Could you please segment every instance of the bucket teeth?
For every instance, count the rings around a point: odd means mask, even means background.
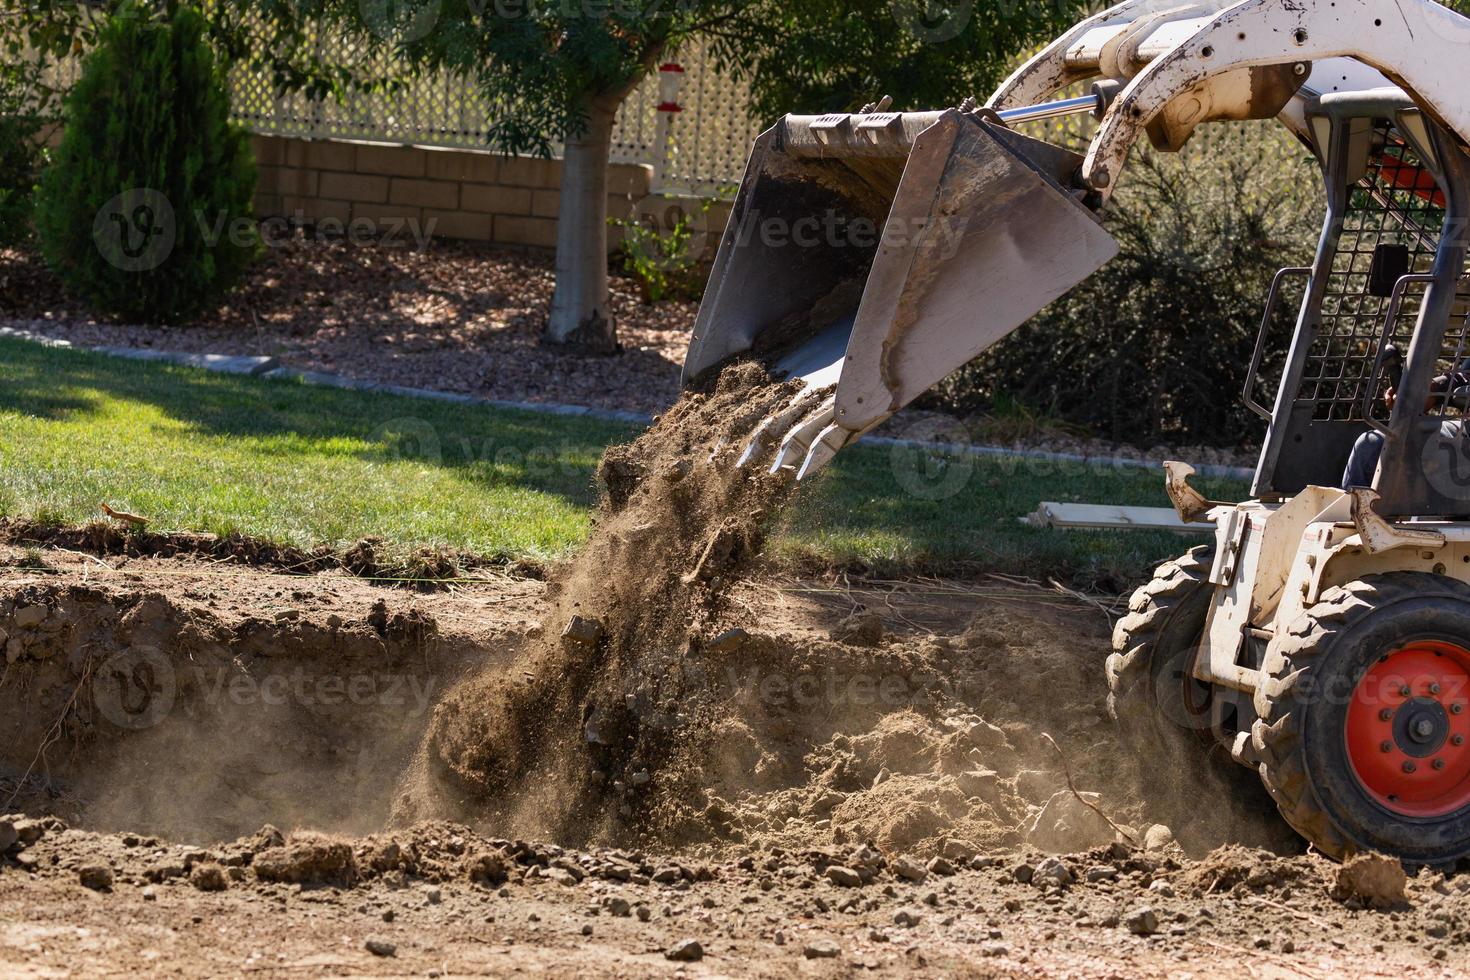
[[[831,388],[802,391],[776,414],[762,421],[756,428],[736,465],[744,467],[764,455],[774,441],[780,439],[779,448],[769,468],[772,474],[786,468],[796,468],[796,479],[800,480],[824,467],[837,452],[851,441],[857,434],[835,423],[835,399]]]
[[[786,432],[814,407],[820,403],[824,394],[822,390],[805,389],[796,395],[776,414],[762,421],[753,432],[745,449],[737,462],[737,466],[743,467],[763,455],[770,444]]]
[[[797,473],[797,480],[801,480],[823,468],[841,448],[853,439],[854,433],[833,422],[823,429],[818,435]]]
[[[817,437],[834,423],[836,412],[835,397],[829,394],[793,428],[783,438],[777,455],[770,468],[771,473],[775,473],[788,466],[795,466],[805,459]]]

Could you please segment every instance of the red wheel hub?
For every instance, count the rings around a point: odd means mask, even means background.
[[[1344,732],[1351,765],[1362,787],[1382,806],[1404,816],[1431,818],[1446,815],[1470,805],[1470,649],[1439,641],[1414,641],[1383,656],[1368,669],[1351,694]]]

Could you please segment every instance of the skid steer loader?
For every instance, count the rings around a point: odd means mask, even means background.
[[[686,384],[733,356],[757,357],[802,386],[789,404],[759,425],[740,459],[806,475],[1109,261],[1118,248],[1098,219],[1140,134],[1162,150],[1179,150],[1197,125],[1224,119],[1279,119],[1321,162],[1326,202],[1321,241],[1310,267],[1282,269],[1269,293],[1244,400],[1268,425],[1249,501],[1212,503],[1190,486],[1187,464],[1166,464],[1166,491],[1184,520],[1214,524],[1214,541],[1164,565],[1132,598],[1106,665],[1111,711],[1142,748],[1181,729],[1258,773],[1286,821],[1319,850],[1337,858],[1372,849],[1418,864],[1448,864],[1470,855],[1470,426],[1467,315],[1467,223],[1470,207],[1470,21],[1431,0],[1130,0],[1082,22],[1021,66],[985,103],[938,111],[787,116],[757,139],[694,326],[684,370]],[[1294,283],[1303,292],[1272,409],[1258,403],[1258,376],[1278,308]],[[1016,123],[1085,110],[1101,119],[1084,156],[1016,132]],[[1349,460],[1369,485],[1341,488]],[[1044,101],[1093,82],[1090,93]]]

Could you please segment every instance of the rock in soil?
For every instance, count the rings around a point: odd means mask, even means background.
[[[101,865],[86,865],[78,869],[78,880],[82,886],[96,891],[110,890],[114,880],[113,872],[109,867]]]
[[[828,939],[818,939],[807,943],[803,949],[803,955],[808,959],[826,959],[837,958],[841,953],[841,948],[836,942]]]
[[[1124,919],[1124,923],[1130,932],[1136,935],[1151,935],[1159,929],[1159,920],[1157,915],[1151,907],[1145,906],[1129,912]]]
[[[323,835],[307,833],[297,833],[290,836],[283,846],[266,849],[255,856],[252,866],[258,878],[267,881],[304,884],[327,884],[350,885],[357,875],[354,856],[350,846],[343,842]]]
[[[1116,833],[1104,818],[1082,800],[1099,806],[1102,797],[1094,793],[1084,793],[1081,800],[1068,789],[1053,794],[1027,830],[1027,841],[1044,851],[1057,854],[1071,853],[1109,844],[1114,838]]]
[[[667,949],[664,954],[666,959],[677,962],[692,962],[701,960],[705,952],[700,942],[694,939],[684,939],[677,942]]]

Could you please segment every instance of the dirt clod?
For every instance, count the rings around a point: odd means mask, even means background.
[[[257,876],[262,880],[289,883],[350,885],[358,877],[352,849],[347,843],[320,834],[298,833],[290,836],[282,846],[268,848],[255,855],[252,866]]]
[[[214,863],[195,864],[190,874],[189,879],[191,884],[199,890],[208,892],[225,890],[228,886],[228,879],[224,868]]]
[[[1350,858],[1337,868],[1333,879],[1332,896],[1339,901],[1357,900],[1370,907],[1387,908],[1405,903],[1407,876],[1400,861],[1378,854],[1361,854]]]
[[[368,938],[364,944],[364,948],[370,953],[375,956],[382,957],[392,957],[396,956],[397,950],[396,944],[382,939],[374,938]]]
[[[78,869],[78,880],[83,887],[98,891],[111,890],[115,876],[110,868],[104,865],[85,865]]]

